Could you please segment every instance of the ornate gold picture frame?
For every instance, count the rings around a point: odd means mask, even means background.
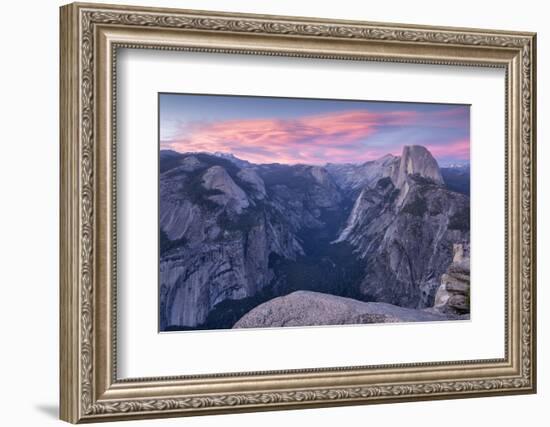
[[[533,33],[359,22],[76,3],[61,7],[61,28],[60,133],[61,137],[60,302],[60,418],[71,423],[285,409],[529,393],[536,392],[536,164],[535,127],[536,37]],[[121,379],[117,376],[117,307],[116,270],[117,266],[116,201],[117,51],[123,48],[273,56],[456,66],[491,67],[503,69],[506,77],[502,95],[505,99],[505,191],[505,266],[503,290],[505,296],[504,357],[496,359],[320,368],[165,377]]]

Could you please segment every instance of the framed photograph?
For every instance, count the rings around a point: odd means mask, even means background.
[[[435,27],[73,3],[61,8],[61,213],[60,354],[61,418],[72,423],[221,413],[529,393],[536,392],[536,167],[535,126],[536,38],[534,33]]]

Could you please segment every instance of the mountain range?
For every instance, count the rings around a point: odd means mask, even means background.
[[[286,296],[299,302],[288,306],[303,307],[304,295],[324,303],[332,299],[333,307],[353,307],[353,316],[336,316],[340,323],[354,323],[359,318],[395,320],[400,307],[408,309],[406,319],[430,320],[464,318],[469,312],[469,168],[440,168],[431,153],[424,146],[405,146],[400,156],[388,155],[367,163],[314,165],[254,164],[225,153],[182,153],[166,150],[160,151],[160,216],[160,330],[213,329],[254,326],[250,319],[263,319],[256,326],[273,325],[264,314],[281,305],[278,298]],[[449,269],[460,264],[461,288],[457,286]],[[364,310],[374,310],[371,317],[364,317]],[[289,311],[289,321],[297,315]]]

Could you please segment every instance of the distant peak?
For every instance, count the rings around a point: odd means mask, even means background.
[[[163,156],[178,156],[182,155],[182,154],[174,150],[170,149],[161,149],[160,151],[160,155]]]
[[[439,166],[442,168],[451,169],[466,169],[470,167],[470,164],[467,162],[456,162],[452,163],[445,163]]]
[[[251,163],[236,156],[231,153],[227,152],[215,152],[211,155],[221,158],[231,161],[231,162],[240,167],[247,167],[251,165]]]
[[[220,157],[237,158],[232,153],[226,152],[222,152],[218,151],[213,153],[216,156]]]

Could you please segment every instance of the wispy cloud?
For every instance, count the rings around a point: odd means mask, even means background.
[[[460,134],[468,127],[469,118],[462,108],[447,108],[440,111],[427,112],[410,110],[396,111],[371,111],[365,109],[306,115],[290,119],[275,118],[222,120],[207,122],[180,123],[168,138],[161,140],[162,149],[172,149],[182,152],[202,151],[211,152],[230,152],[245,159],[259,163],[300,163],[323,164],[327,162],[354,162],[370,160],[389,153],[399,154],[403,145],[417,143],[426,144],[436,157],[469,156],[469,139]],[[445,135],[444,139],[437,140],[438,134]]]

